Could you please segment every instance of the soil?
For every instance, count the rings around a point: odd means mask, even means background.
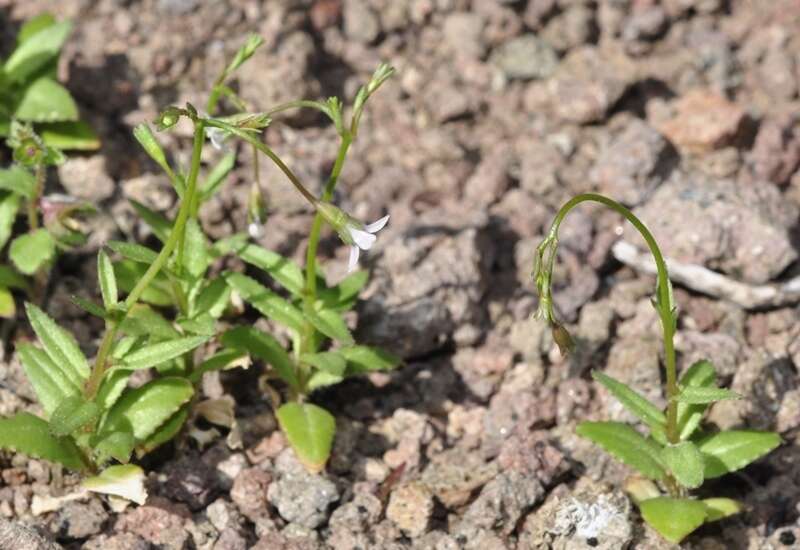
[[[153,242],[127,201],[134,198],[169,214],[176,208],[168,181],[137,147],[130,130],[169,104],[202,104],[210,84],[249,31],[259,33],[267,42],[234,83],[256,110],[290,99],[343,95],[347,104],[381,59],[393,64],[399,73],[372,98],[337,192],[337,203],[360,220],[392,219],[363,263],[374,274],[352,321],[362,342],[383,345],[404,357],[403,367],[319,391],[312,399],[334,412],[339,428],[327,471],[311,476],[298,464],[277,427],[268,399],[256,390],[261,365],[208,378],[203,389],[209,397],[233,396],[241,441],[203,425],[145,459],[150,497],[145,506],[121,507],[95,496],[64,503],[54,511],[41,512],[46,498],[73,493],[78,478],[50,464],[5,453],[0,456],[0,548],[123,549],[499,549],[670,549],[644,522],[618,487],[631,472],[573,433],[581,419],[629,419],[589,377],[591,368],[603,369],[655,400],[661,400],[658,322],[649,301],[655,279],[616,260],[611,247],[620,238],[641,246],[616,215],[588,206],[573,212],[562,228],[554,294],[560,314],[579,343],[574,356],[562,358],[545,326],[529,319],[537,304],[529,274],[534,250],[559,206],[575,193],[594,190],[612,195],[640,212],[670,256],[747,284],[770,284],[798,274],[800,186],[800,4],[795,0],[89,0],[0,0],[0,45],[7,49],[20,22],[47,9],[76,23],[58,71],[104,144],[98,153],[75,155],[49,178],[52,189],[96,201],[100,209],[87,247],[59,259],[43,307],[74,332],[89,355],[95,352],[102,327],[69,303],[71,293],[96,298],[95,253],[108,238]],[[800,324],[796,302],[757,311],[678,285],[680,369],[702,356],[713,359],[727,384],[747,399],[714,406],[708,419],[718,426],[779,430],[785,442],[780,449],[740,473],[712,483],[705,492],[742,499],[746,512],[689,536],[684,549],[800,549]],[[314,115],[292,114],[274,121],[265,138],[312,189],[320,190],[335,154],[336,135],[329,123]],[[270,213],[260,244],[300,260],[312,214],[278,171],[261,164]],[[220,195],[201,212],[205,230],[215,238],[246,230],[245,208],[252,175],[250,151],[241,147],[238,167]],[[0,414],[38,410],[11,345],[0,360]],[[330,279],[343,276],[348,252],[333,235],[321,243]],[[177,163],[187,163],[191,135],[182,127],[160,136]],[[11,330],[13,339],[32,337],[22,317]],[[252,323],[257,318],[249,311],[238,322]]]

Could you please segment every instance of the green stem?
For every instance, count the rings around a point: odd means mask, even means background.
[[[670,309],[672,304],[671,289],[667,267],[663,256],[653,236],[646,226],[627,208],[613,200],[601,195],[592,193],[586,193],[575,196],[560,209],[554,220],[547,238],[556,238],[559,226],[569,211],[579,204],[585,201],[591,201],[598,202],[614,210],[624,216],[639,232],[646,242],[654,259],[657,270],[657,299],[655,305],[661,321],[663,335],[668,405],[667,410],[667,423],[666,430],[668,442],[673,443],[679,443],[679,436],[677,422],[677,399],[678,391],[676,371],[676,360],[674,344],[674,312]],[[552,265],[547,268],[552,272]]]
[[[121,318],[107,323],[106,332],[99,348],[92,372],[85,388],[84,395],[90,400],[94,398],[106,369],[106,365],[117,331],[126,314],[134,307],[145,290],[153,279],[164,266],[182,239],[196,190],[203,142],[205,138],[203,121],[198,119],[195,123],[193,149],[191,167],[187,183],[186,192],[181,203],[174,225],[166,242],[156,258],[139,280],[124,302],[124,312]]]
[[[39,228],[39,223],[38,208],[39,202],[43,193],[46,171],[44,165],[38,164],[35,170],[35,180],[34,193],[33,197],[29,198],[27,202],[27,214],[29,231],[33,232]]]

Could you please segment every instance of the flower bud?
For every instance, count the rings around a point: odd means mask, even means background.
[[[574,350],[575,344],[569,332],[561,325],[555,322],[552,326],[552,335],[554,340],[559,348],[560,353],[565,357],[569,355],[570,352]]]

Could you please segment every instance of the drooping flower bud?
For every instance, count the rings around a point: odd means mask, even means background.
[[[552,328],[552,336],[557,345],[562,356],[566,357],[574,350],[575,344],[570,334],[564,326],[557,323],[553,323]]]

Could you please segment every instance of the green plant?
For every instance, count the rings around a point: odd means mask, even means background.
[[[574,345],[569,334],[556,317],[551,296],[552,275],[557,251],[559,226],[570,210],[584,201],[598,202],[622,214],[641,233],[653,256],[657,269],[657,288],[653,304],[660,318],[663,336],[667,407],[663,410],[624,384],[600,372],[593,372],[593,378],[602,385],[646,426],[646,436],[627,424],[616,422],[583,422],[576,428],[578,434],[589,439],[638,472],[643,478],[630,480],[626,488],[638,506],[645,521],[670,542],[679,542],[704,523],[716,521],[740,512],[741,504],[729,498],[693,498],[688,491],[700,488],[704,481],[741,469],[775,449],[782,442],[776,433],[747,430],[706,431],[700,422],[708,406],[716,401],[741,398],[736,393],[717,386],[715,369],[709,361],[700,361],[690,366],[678,380],[673,339],[677,326],[677,312],[665,261],[653,236],[643,223],[627,208],[602,195],[587,193],[574,197],[559,210],[547,236],[537,249],[534,276],[540,300],[537,317],[552,325],[554,339],[564,354]]]
[[[9,136],[12,121],[16,120],[33,124],[46,145],[60,149],[90,150],[99,148],[99,140],[87,124],[80,121],[78,109],[69,91],[58,82],[56,77],[59,53],[72,28],[69,22],[57,22],[51,14],[43,14],[28,21],[20,28],[14,50],[0,67],[0,136]]]
[[[227,273],[226,279],[231,288],[244,300],[266,317],[288,329],[292,345],[288,353],[272,335],[251,327],[235,327],[222,335],[221,340],[227,348],[245,350],[271,366],[268,377],[281,379],[287,385],[288,401],[277,407],[277,416],[281,427],[300,460],[313,472],[323,468],[328,459],[335,430],[335,419],[328,411],[308,401],[308,395],[316,389],[337,383],[348,377],[375,370],[387,370],[395,367],[400,361],[388,352],[356,344],[342,314],[354,307],[360,290],[367,281],[367,272],[355,271],[336,285],[330,285],[317,271],[317,250],[323,222],[327,222],[351,248],[349,266],[351,272],[355,269],[360,250],[368,250],[375,240],[375,234],[388,220],[388,215],[374,224],[365,225],[353,219],[330,202],[350,146],[356,135],[366,101],[394,71],[389,66],[381,65],[370,80],[357,94],[348,126],[344,124],[341,101],[331,97],[327,102],[301,101],[284,104],[268,112],[269,116],[290,108],[309,107],[325,113],[332,121],[340,137],[340,146],[334,165],[320,198],[314,197],[274,152],[256,138],[252,129],[217,119],[206,120],[207,125],[245,140],[275,163],[316,210],[308,242],[305,271],[290,260],[254,244],[228,243],[228,248],[247,263],[263,271],[284,289],[282,296],[242,273]],[[329,340],[336,343],[337,347],[330,346]]]
[[[47,274],[59,250],[67,250],[86,241],[80,217],[93,211],[92,206],[64,195],[44,195],[47,167],[62,163],[65,157],[59,150],[46,144],[28,125],[13,121],[10,128],[10,134],[5,143],[13,150],[14,166],[0,170],[0,250],[10,241],[8,256],[12,266],[0,264],[0,317],[13,318],[17,311],[11,289],[21,290],[38,298],[47,280]],[[27,232],[12,238],[15,221],[22,210],[26,214]],[[25,276],[33,276],[35,285],[31,285]]]

